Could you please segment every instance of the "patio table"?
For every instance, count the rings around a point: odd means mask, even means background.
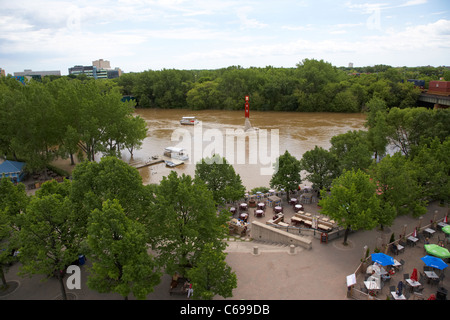
[[[264,216],[264,211],[262,210],[255,210],[255,214],[253,214],[257,217],[261,217]]]
[[[406,300],[406,298],[403,294],[399,296],[396,292],[391,292],[392,297],[396,300]]]
[[[413,246],[415,246],[417,242],[419,239],[415,237],[411,236],[410,235],[407,239],[408,243],[409,243]]]
[[[433,271],[424,271],[424,272],[429,279],[439,279],[438,275]]]
[[[430,238],[435,232],[436,231],[430,228],[426,228],[425,230],[424,228],[424,232],[426,232],[429,236]]]
[[[407,279],[405,280],[410,287],[411,285],[411,292],[412,292],[414,287],[418,287],[422,284],[421,283],[415,280],[411,279]]]

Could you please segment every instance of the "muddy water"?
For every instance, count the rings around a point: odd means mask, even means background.
[[[254,111],[250,113],[251,126],[260,130],[252,133],[244,133],[244,111],[209,110],[205,111],[172,110],[139,109],[135,112],[146,120],[148,128],[148,134],[141,149],[135,151],[132,160],[126,151],[123,155],[123,160],[135,165],[146,162],[152,155],[162,155],[165,147],[174,146],[185,148],[190,158],[185,164],[171,169],[162,164],[158,164],[139,169],[144,184],[157,183],[173,169],[180,174],[185,173],[193,176],[195,172],[195,163],[203,157],[210,156],[214,153],[218,153],[227,158],[228,162],[232,163],[248,190],[261,186],[269,186],[274,159],[288,150],[290,154],[300,159],[304,152],[313,149],[316,145],[328,149],[330,145],[331,136],[353,130],[364,129],[365,115],[361,114],[267,112],[260,112]],[[180,125],[179,120],[184,116],[195,116],[202,122],[195,126]]]

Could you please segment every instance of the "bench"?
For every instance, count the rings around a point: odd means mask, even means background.
[[[318,222],[318,228],[325,231],[331,231],[334,227],[334,221],[329,221],[326,217],[326,220],[319,219]]]
[[[271,224],[277,224],[282,221],[284,220],[284,214],[278,214],[276,219],[271,219],[266,222],[266,224],[270,225]]]
[[[298,212],[291,218],[291,222],[296,223],[302,223],[310,227],[312,226],[312,217],[299,212]]]
[[[333,227],[328,225],[329,224],[324,224],[324,222],[323,221],[319,221],[318,225],[318,229],[320,229],[324,231],[331,231]]]

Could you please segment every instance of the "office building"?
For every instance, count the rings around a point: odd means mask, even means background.
[[[110,62],[111,61],[100,59],[92,62],[92,65],[96,67],[98,69],[96,70],[103,69],[111,69]]]
[[[55,71],[33,71],[30,69],[26,69],[22,72],[14,72],[14,76],[17,77],[25,76],[38,77],[42,77],[50,75],[61,76],[61,72],[59,70]]]

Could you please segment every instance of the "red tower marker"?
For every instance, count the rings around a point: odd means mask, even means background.
[[[245,118],[249,118],[249,96],[245,96]]]

